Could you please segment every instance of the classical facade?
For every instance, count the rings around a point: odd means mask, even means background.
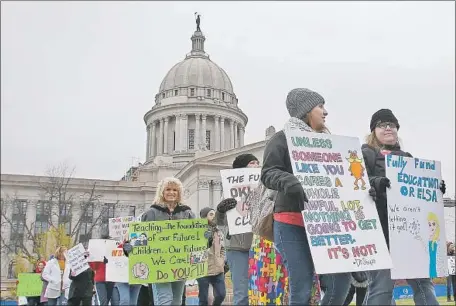
[[[163,79],[152,107],[144,116],[147,134],[146,161],[130,169],[122,179],[113,181],[92,179],[72,178],[66,188],[74,200],[86,197],[95,185],[96,201],[92,211],[81,214],[77,207],[67,215],[58,217],[70,230],[77,224],[83,228],[79,233],[81,241],[100,236],[100,225],[95,226],[91,231],[85,230],[93,224],[102,211],[101,225],[107,222],[107,218],[115,216],[139,215],[150,206],[154,197],[157,184],[163,177],[174,176],[183,181],[185,202],[196,212],[205,206],[215,207],[219,202],[221,195],[220,169],[230,168],[233,160],[239,154],[247,152],[252,153],[261,160],[266,140],[274,131],[273,126],[267,130],[265,139],[255,143],[244,145],[244,136],[248,118],[240,108],[231,80],[223,69],[213,62],[205,51],[205,36],[198,28],[191,37],[191,50],[182,61],[173,66]],[[19,242],[30,243],[24,230],[24,225],[36,232],[42,232],[49,227],[47,215],[51,213],[47,207],[48,196],[43,186],[50,183],[50,177],[8,174],[1,174],[2,218],[2,243],[15,244]],[[2,246],[2,279],[11,275],[11,253],[5,252]],[[13,221],[6,223],[5,218]]]

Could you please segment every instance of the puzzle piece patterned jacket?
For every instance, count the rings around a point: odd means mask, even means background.
[[[249,305],[288,305],[288,276],[280,254],[275,249],[273,243],[265,239],[255,235],[253,241],[249,254]],[[320,300],[320,289],[317,276],[315,274],[314,279],[314,283],[310,305],[318,305]]]

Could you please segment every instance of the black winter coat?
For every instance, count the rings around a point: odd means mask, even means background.
[[[70,275],[69,277],[72,281],[70,287],[68,299],[77,298],[92,297],[94,289],[94,280],[95,272],[90,268],[76,276],[72,276],[70,270]]]
[[[366,166],[367,173],[369,178],[370,185],[375,188],[377,194],[377,198],[375,202],[380,221],[387,244],[389,249],[389,237],[388,214],[388,208],[387,203],[386,190],[381,190],[380,185],[380,179],[386,176],[385,163],[385,155],[380,151],[366,144],[362,144],[362,150],[363,156]],[[414,157],[410,153],[402,151],[399,147],[391,148],[391,151],[385,152],[387,154],[410,157]]]

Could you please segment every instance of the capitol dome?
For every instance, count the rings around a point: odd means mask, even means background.
[[[203,57],[187,56],[187,58],[173,66],[161,83],[159,90],[161,92],[175,88],[188,87],[192,86],[225,90],[227,93],[234,94],[232,84],[226,72],[207,57]]]
[[[230,104],[237,105],[237,99],[233,89],[232,82],[225,71],[210,59],[209,55],[205,52],[204,47],[205,37],[201,31],[197,29],[191,37],[192,45],[191,52],[186,55],[185,59],[172,67],[166,75],[161,83],[156,99],[158,105],[161,100],[180,96],[195,97],[203,97]]]

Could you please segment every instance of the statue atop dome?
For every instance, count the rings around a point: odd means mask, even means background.
[[[201,32],[200,25],[200,13],[199,15],[196,11],[195,13],[196,21],[197,28],[196,29],[197,32]]]

